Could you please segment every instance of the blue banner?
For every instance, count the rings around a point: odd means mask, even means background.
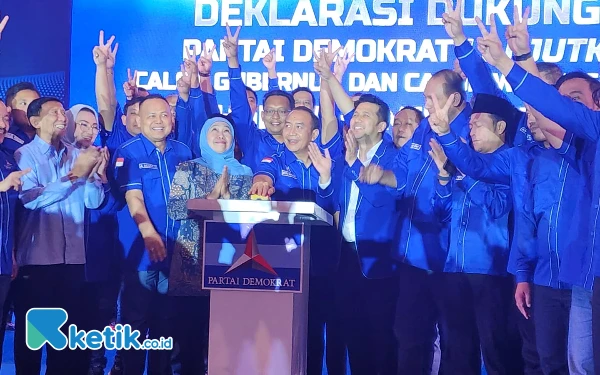
[[[349,92],[367,92],[380,95],[394,111],[405,105],[423,107],[423,90],[432,73],[445,68],[452,68],[454,57],[452,40],[445,33],[441,17],[445,9],[445,0],[173,0],[92,1],[88,0],[73,0],[73,7],[71,103],[95,104],[94,87],[94,65],[90,51],[98,42],[98,32],[104,28],[106,36],[115,35],[120,46],[115,71],[117,89],[121,103],[125,100],[120,86],[127,80],[127,67],[139,72],[139,87],[166,95],[176,91],[176,80],[187,46],[199,53],[204,43],[217,44],[212,71],[214,85],[220,105],[228,113],[229,103],[226,56],[221,46],[226,22],[234,29],[241,25],[240,60],[243,65],[245,83],[259,93],[267,90],[267,74],[261,60],[273,47],[276,51],[280,87],[289,91],[299,86],[307,86],[318,93],[320,80],[313,70],[313,51],[323,48],[332,39],[334,47],[341,45],[356,55],[342,82]],[[596,0],[465,0],[464,12],[465,33],[470,38],[481,36],[474,20],[477,15],[489,24],[489,14],[496,13],[499,34],[504,35],[505,26],[513,20],[513,4],[531,7],[530,32],[535,60],[558,63],[565,71],[581,70],[598,77],[600,6]],[[505,91],[510,92],[510,88],[503,77],[495,73],[496,79]]]
[[[235,224],[206,221],[204,232],[203,289],[221,289],[302,292],[303,244],[303,224]]]

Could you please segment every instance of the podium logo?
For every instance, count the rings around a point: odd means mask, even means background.
[[[259,252],[254,230],[251,230],[248,236],[246,243],[245,250],[241,257],[224,273],[227,274],[237,269],[244,268],[252,268],[270,274],[274,276],[278,276],[275,270]]]
[[[88,331],[78,330],[76,325],[71,324],[68,328],[68,336],[63,333],[61,329],[68,319],[68,314],[64,309],[56,308],[33,308],[26,313],[26,345],[31,350],[40,350],[46,343],[56,350],[72,349],[86,349],[97,350],[103,347],[108,350],[169,350],[173,348],[173,338],[147,339],[142,342],[138,341],[141,332],[131,329],[129,325],[117,324],[114,329],[109,326],[105,327],[103,331],[94,330]]]

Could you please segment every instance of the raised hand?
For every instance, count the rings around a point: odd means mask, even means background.
[[[435,139],[431,138],[429,144],[432,149],[427,152],[432,159],[436,165],[438,169],[440,175],[449,175],[447,171],[444,168],[447,158],[443,149],[441,146]]]
[[[22,171],[15,171],[10,173],[4,180],[0,181],[0,192],[6,192],[12,188],[16,191],[20,191],[22,184],[21,178],[25,175],[32,171],[30,167]]]
[[[524,55],[531,52],[530,40],[527,25],[530,13],[530,7],[526,8],[522,17],[518,5],[514,5],[513,21],[513,25],[509,25],[506,30],[505,35],[508,44],[513,54],[517,56]]]
[[[105,43],[104,39],[105,37],[103,29],[99,33],[99,41],[98,46],[94,47],[93,51],[93,55],[94,61],[96,65],[105,65],[109,69],[114,68],[114,64],[116,55],[118,48],[118,42],[115,46],[113,50],[112,45],[115,39],[115,36],[111,36]]]
[[[351,167],[355,162],[358,157],[358,143],[352,131],[353,130],[349,130],[344,133],[345,155],[345,160],[347,164]]]
[[[495,17],[495,14],[490,14],[490,31],[488,32],[479,17],[476,17],[476,21],[482,35],[482,37],[477,38],[477,46],[479,51],[488,63],[497,67],[508,57],[505,52],[497,32]]]
[[[262,60],[263,64],[267,70],[275,70],[276,66],[276,55],[275,57],[276,49],[274,48],[273,47],[270,51]]]
[[[74,163],[71,171],[71,175],[77,179],[82,178],[87,179],[95,168],[98,161],[100,157],[100,153],[97,147],[91,146],[86,149],[82,150],[77,157]]]
[[[209,48],[205,42],[204,47],[199,59],[197,63],[197,68],[200,74],[210,74],[213,63],[213,55],[216,48],[216,44]]]
[[[178,79],[177,84],[177,90],[179,94],[180,98],[181,96],[187,103],[187,99],[189,96],[189,94],[191,86],[191,78],[186,72],[184,64],[181,64],[180,68],[181,70],[182,76]]]
[[[453,100],[453,96],[451,95],[444,104],[444,106],[440,106],[436,96],[433,94],[432,99],[434,108],[434,112],[428,117],[428,121],[430,125],[432,130],[438,135],[444,135],[450,133],[449,120],[449,111],[452,106]]]
[[[340,56],[338,55],[334,63],[334,75],[337,79],[341,81],[341,79],[347,69],[349,64],[355,55],[354,53],[350,54],[345,48]]]
[[[315,62],[314,63],[314,70],[323,80],[327,81],[333,77],[333,74],[331,70],[331,64],[327,62],[326,52],[322,49],[319,54],[314,53]]]
[[[111,45],[108,46],[107,52],[106,50],[107,54],[106,68],[109,69],[114,69],[114,68],[116,61],[116,55],[119,47],[119,43],[117,42],[114,47],[113,49]]]
[[[108,183],[107,172],[107,168],[110,158],[109,152],[106,146],[104,148],[100,149],[100,160],[97,162],[98,166],[96,173],[100,178],[101,182],[104,184]]]
[[[444,25],[445,29],[447,33],[454,41],[455,45],[459,45],[463,43],[467,39],[464,33],[462,17],[462,0],[457,0],[455,9],[452,5],[452,0],[446,0],[446,13],[442,13],[442,21]]]
[[[4,16],[0,22],[0,40],[1,38],[2,32],[5,28],[8,22],[9,18],[9,16],[7,15],[5,16]]]
[[[199,74],[198,68],[198,64],[195,57],[192,53],[189,48],[186,47],[187,59],[184,60],[183,64],[185,72],[185,76],[189,78],[191,88],[196,88],[200,86],[198,74]],[[212,61],[211,64],[212,67]]]
[[[335,61],[338,56],[339,51],[343,48],[341,46],[339,47],[334,51],[332,46],[332,42],[330,41],[329,40],[328,46],[326,50],[321,50],[325,52],[325,55],[326,61],[331,68],[331,64]]]
[[[333,163],[328,149],[325,149],[324,156],[321,152],[318,146],[313,142],[311,142],[308,147],[308,154],[311,161],[313,165],[319,174],[321,183],[325,183],[330,180],[331,176],[331,171]]]
[[[205,198],[210,199],[230,199],[229,181],[229,177],[227,165],[223,167],[222,173],[210,194]]]
[[[226,28],[227,36],[224,37],[223,44],[224,49],[227,57],[230,58],[237,58],[238,54],[238,39],[241,28],[239,25],[234,35],[232,35],[230,28],[228,24],[226,24]]]
[[[271,196],[275,191],[274,187],[269,183],[264,181],[255,181],[250,189],[249,194],[250,195],[255,195],[263,197]]]
[[[224,166],[221,177],[219,178],[221,190],[220,193],[220,198],[225,199],[230,199],[231,196],[229,186],[230,188],[230,183],[228,170],[227,166]]]
[[[127,70],[128,79],[127,81],[123,83],[123,89],[126,96],[127,100],[131,100],[132,98],[136,97],[138,93],[137,84],[137,70],[135,70],[133,76],[131,75],[131,71],[129,67]]]

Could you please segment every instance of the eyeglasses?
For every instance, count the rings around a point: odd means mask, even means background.
[[[83,122],[80,122],[75,124],[83,128],[83,130],[89,130],[87,131],[97,132],[99,131],[99,127],[96,125],[91,125],[87,123]]]
[[[276,112],[281,117],[285,116],[291,112],[290,110],[280,109],[276,110],[272,109],[266,109],[268,110],[264,110],[265,114],[269,117],[272,117]]]

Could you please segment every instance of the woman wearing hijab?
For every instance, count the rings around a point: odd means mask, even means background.
[[[64,137],[64,140],[78,148],[84,149],[94,144],[98,135],[100,127],[100,124],[97,112],[92,107],[81,104],[72,106],[67,113],[67,130]]]
[[[200,247],[202,242],[201,223],[196,219],[189,219],[187,205],[188,199],[248,199],[248,193],[252,183],[253,174],[250,168],[239,163],[234,156],[234,132],[232,124],[226,119],[222,117],[216,117],[207,120],[203,126],[199,138],[201,157],[181,164],[177,168],[173,181],[168,206],[169,215],[175,220],[182,220],[173,257],[173,263],[177,265],[171,275],[169,293],[179,295],[198,295],[202,293],[200,271],[202,249]]]
[[[85,269],[86,277],[86,296],[88,300],[84,301],[88,309],[88,329],[102,330],[111,323],[115,317],[118,295],[120,287],[119,259],[114,246],[116,240],[114,236],[118,229],[115,215],[117,202],[109,192],[107,174],[101,176],[105,185],[105,200],[99,208],[94,210],[86,210],[86,265]],[[72,106],[67,113],[67,130],[62,140],[79,149],[85,149],[93,145],[97,138],[100,127],[97,112],[90,106],[80,104]],[[104,349],[91,351],[89,374],[104,374],[107,362]],[[101,152],[107,164],[109,159],[108,151],[105,147]],[[115,362],[120,363],[120,358],[117,352]]]
[[[169,279],[169,294],[177,296],[178,316],[175,340],[179,343],[180,350],[181,374],[205,374],[205,368],[203,347],[207,342],[198,338],[204,337],[208,320],[208,292],[202,290],[202,220],[190,219],[188,215],[187,203],[188,199],[249,199],[249,191],[252,184],[253,173],[250,168],[239,163],[234,156],[234,130],[232,124],[224,117],[214,117],[206,121],[201,130],[199,140],[201,157],[181,164],[177,168],[172,184],[168,205],[168,212],[170,217],[181,222],[174,251]]]

